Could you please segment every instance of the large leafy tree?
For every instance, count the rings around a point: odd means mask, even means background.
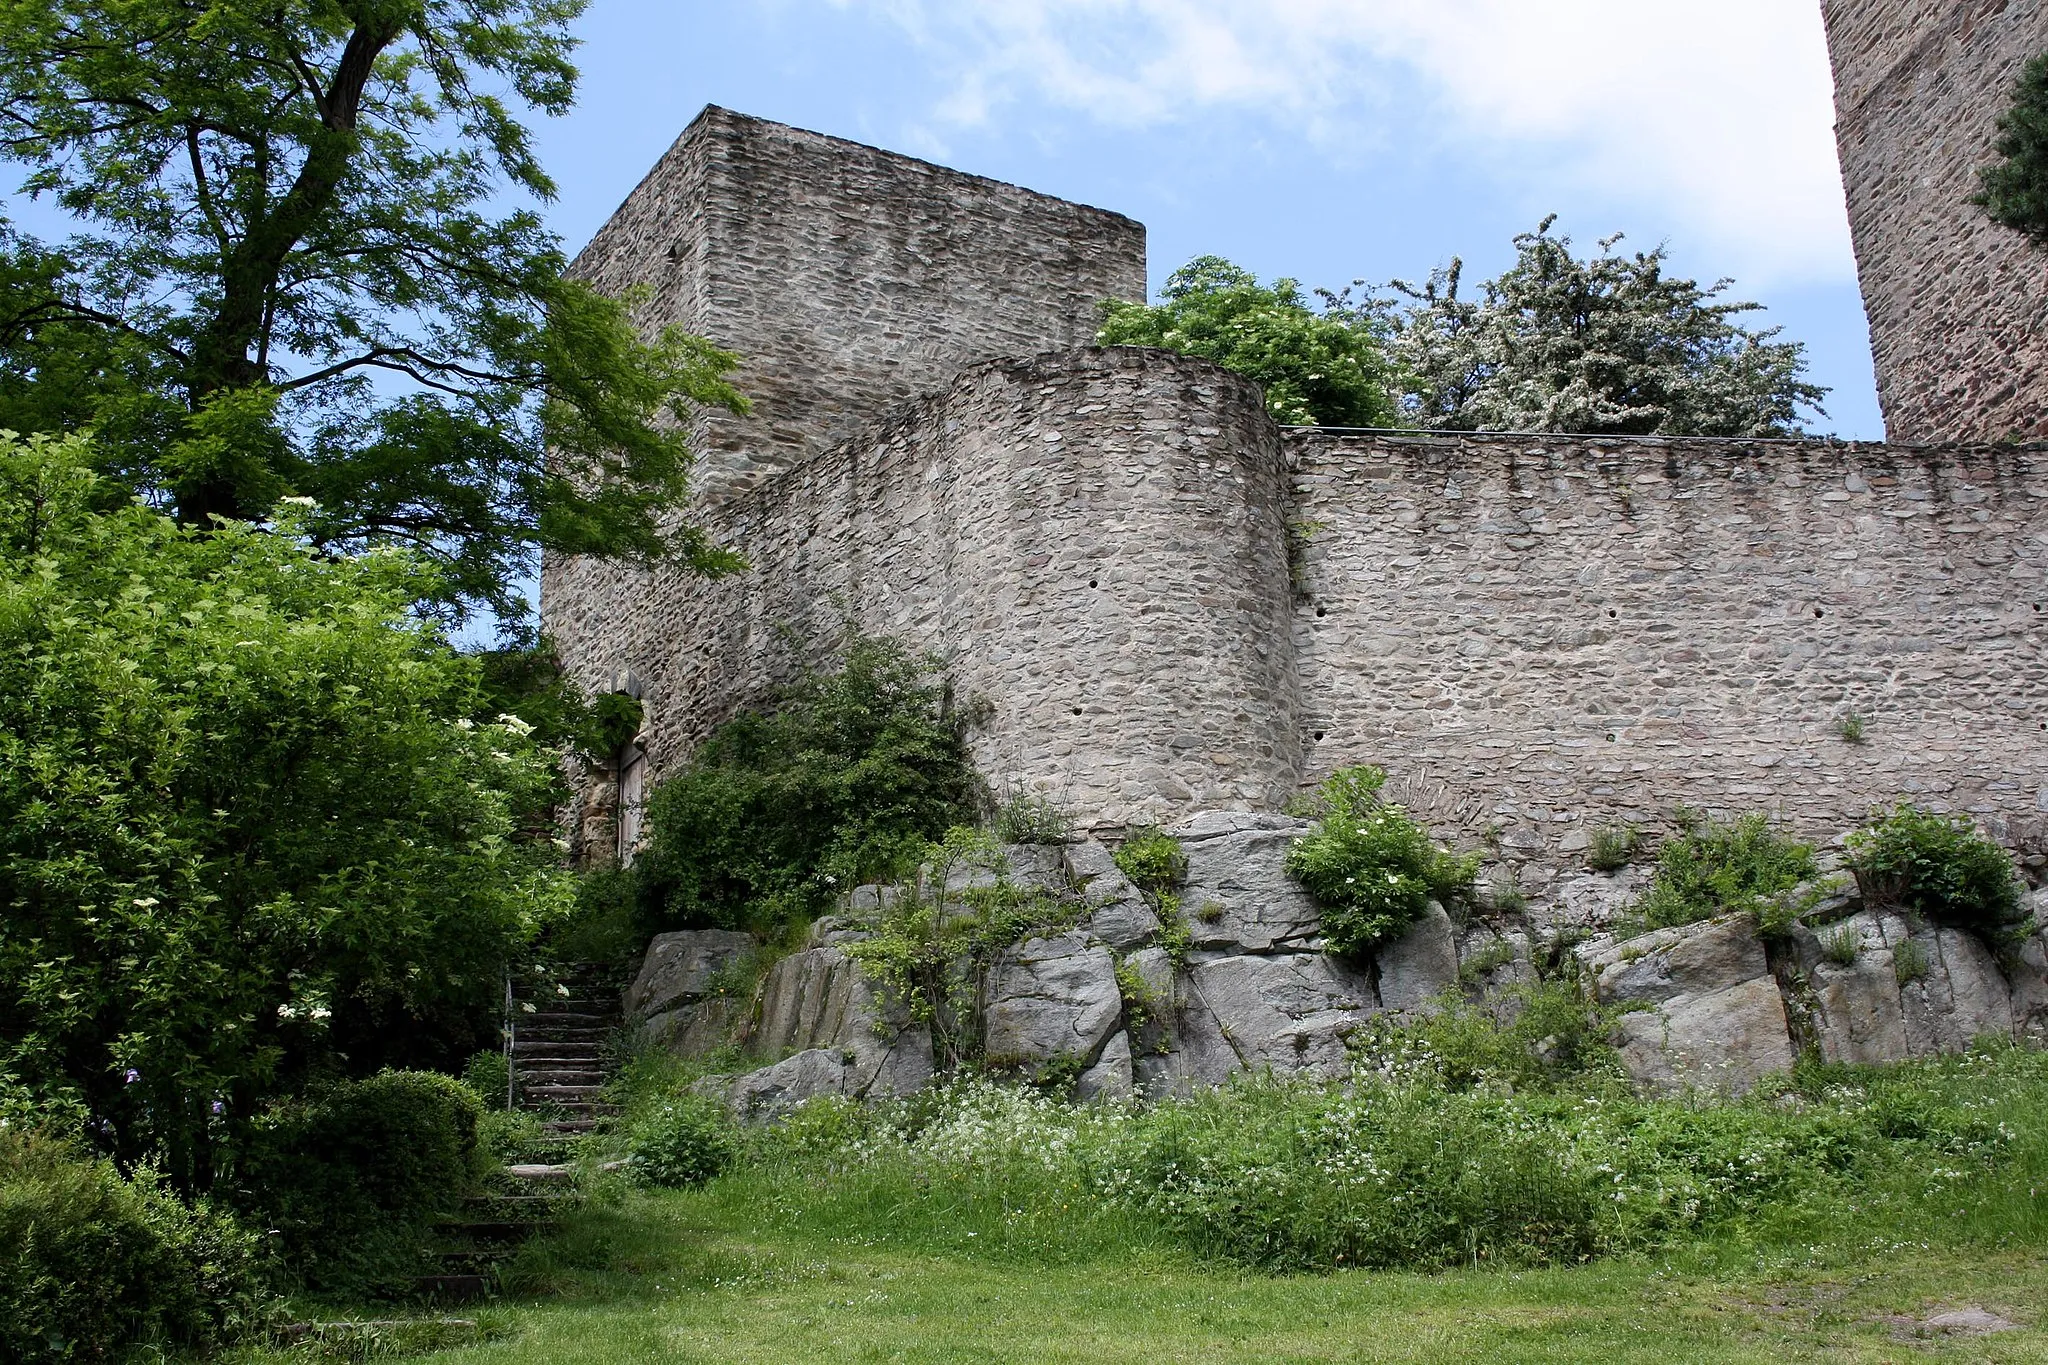
[[[238,521],[191,529],[110,489],[79,440],[0,438],[0,1092],[25,1087],[45,1108],[82,1107],[100,1141],[128,1157],[159,1152],[182,1183],[202,1183],[216,1156],[272,1099],[320,1073],[416,1059],[407,1048],[467,1049],[495,1030],[501,966],[521,952],[573,896],[551,840],[529,833],[545,816],[556,759],[512,719],[478,721],[479,663],[452,650],[412,604],[435,593],[432,567],[408,551],[339,556],[309,546],[290,503],[268,531]]]
[[[1161,290],[1157,306],[1115,300],[1105,304],[1098,344],[1152,346],[1200,356],[1261,383],[1271,415],[1282,424],[1370,427],[1396,424],[1391,371],[1374,318],[1329,315],[1312,306],[1295,281],[1284,279],[1263,287],[1251,273],[1219,257],[1204,255],[1175,271]]]
[[[708,570],[726,562],[698,532],[666,515],[681,495],[688,464],[682,421],[692,404],[742,405],[723,378],[736,359],[680,332],[645,343],[631,326],[626,305],[565,278],[563,253],[532,207],[553,195],[521,117],[565,111],[576,83],[568,26],[587,0],[28,0],[0,6],[0,153],[27,167],[23,191],[57,205],[78,227],[60,243],[10,233],[0,254],[0,419],[23,430],[95,429],[109,468],[192,523],[261,517],[284,494],[316,499],[306,531],[324,545],[403,540],[443,559],[449,597],[518,611],[509,584],[542,545],[579,553],[677,559]]]
[[[1404,416],[1414,425],[1435,429],[1768,437],[1797,433],[1807,409],[1817,410],[1827,391],[1806,381],[1803,345],[1778,339],[1779,329],[1752,331],[1735,320],[1762,305],[1724,300],[1728,279],[1707,287],[1667,273],[1664,248],[1632,255],[1613,252],[1620,235],[1604,239],[1596,256],[1578,257],[1568,237],[1551,234],[1554,217],[1515,239],[1517,262],[1473,297],[1461,296],[1461,264],[1455,260],[1419,287],[1396,281],[1392,287],[1402,304],[1378,296],[1357,307],[1340,295],[1336,311],[1391,323],[1393,357],[1405,373]]]
[[[2013,92],[2011,106],[1998,122],[2000,135],[1995,147],[2001,160],[1980,170],[1980,191],[1973,199],[1995,221],[2025,234],[2038,245],[2048,246],[2048,52],[2027,62]]]

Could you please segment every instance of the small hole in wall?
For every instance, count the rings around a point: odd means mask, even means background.
[[[1327,615],[1326,607],[1318,606],[1315,611],[1315,615],[1319,618],[1324,617]]]
[[[1091,579],[1089,582],[1089,587],[1094,588],[1098,587],[1098,579]]]
[[[1611,732],[1606,738],[1611,742],[1618,742],[1618,733]]]
[[[1083,708],[1079,706],[1072,707],[1072,715],[1079,716],[1083,714]]]
[[[1618,612],[1614,609],[1608,609],[1606,614],[1611,618],[1618,618]]]
[[[1823,617],[1824,615],[1823,609],[1816,607],[1813,611],[1814,617],[1818,619]]]
[[[1319,731],[1313,734],[1314,740],[1319,741],[1323,740],[1325,736],[1325,732]],[[2044,725],[2043,729],[2048,729],[2048,725]]]

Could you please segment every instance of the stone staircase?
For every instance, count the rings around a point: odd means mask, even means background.
[[[623,983],[615,970],[596,964],[568,964],[514,978],[509,994],[508,1029],[514,1106],[543,1115],[543,1129],[556,1140],[567,1140],[591,1132],[616,1109],[601,1102],[601,1092],[610,1070],[606,1049],[609,1038],[621,1023]]]
[[[469,1199],[460,1213],[438,1226],[437,1273],[421,1277],[415,1286],[425,1298],[446,1302],[470,1302],[497,1292],[499,1268],[527,1239],[550,1228],[574,1201],[574,1144],[617,1111],[599,1099],[611,1069],[607,1045],[621,1018],[622,981],[616,970],[593,964],[559,964],[526,969],[514,975],[507,990],[506,1036],[509,1044],[511,1104],[542,1117],[542,1142],[504,1170],[492,1190]]]

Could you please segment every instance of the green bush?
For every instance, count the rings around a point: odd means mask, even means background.
[[[1138,890],[1154,896],[1171,891],[1185,880],[1188,869],[1187,857],[1177,841],[1156,827],[1140,827],[1129,834],[1113,853],[1115,863]]]
[[[1777,834],[1764,814],[1753,813],[1721,825],[1681,812],[1681,831],[1665,839],[1659,849],[1653,883],[1633,907],[1633,918],[1649,930],[1683,925],[1727,913],[1747,911],[1772,924],[1780,922],[1783,894],[1819,875],[1812,847]]]
[[[1322,927],[1331,952],[1360,955],[1382,940],[1398,935],[1423,915],[1431,899],[1449,906],[1470,895],[1478,866],[1477,855],[1456,855],[1441,847],[1401,807],[1382,804],[1377,799],[1385,774],[1375,767],[1343,769],[1324,783],[1321,793],[1326,811],[1315,830],[1295,843],[1287,855],[1286,870],[1309,891],[1322,908]]]
[[[280,1107],[260,1126],[238,1182],[241,1198],[277,1231],[290,1268],[312,1289],[338,1293],[391,1292],[428,1267],[426,1243],[435,1218],[456,1211],[464,1197],[478,1188],[488,1156],[479,1144],[480,1100],[462,1081],[430,1073],[388,1072],[368,1079],[336,1084],[310,1098]]]
[[[637,1118],[631,1133],[628,1159],[632,1173],[640,1183],[663,1187],[682,1187],[702,1184],[723,1172],[736,1156],[738,1143],[732,1119],[720,1102],[708,1096],[682,1095]]]
[[[0,1354],[23,1365],[121,1358],[139,1345],[205,1351],[232,1341],[264,1317],[268,1298],[259,1238],[207,1203],[185,1206],[147,1173],[124,1180],[109,1162],[88,1156],[61,1139],[0,1128],[0,1343]]]
[[[281,507],[275,525],[188,529],[111,491],[84,467],[91,453],[79,443],[22,443],[0,435],[0,962],[0,1068],[43,1097],[81,1100],[125,1162],[159,1153],[179,1189],[200,1188],[268,1101],[321,1070],[373,1069],[380,1061],[468,1046],[496,1015],[501,968],[566,904],[569,885],[543,827],[558,758],[533,743],[522,721],[477,722],[478,670],[413,611],[434,576],[421,560],[392,551],[347,557],[306,543],[300,508]]]
[[[486,1110],[502,1110],[507,1108],[510,1091],[510,1060],[501,1048],[473,1053],[464,1069],[463,1080],[477,1097]]]
[[[679,928],[745,928],[760,932],[819,913],[840,892],[859,882],[892,878],[913,868],[931,840],[975,815],[978,786],[966,752],[963,714],[951,706],[935,660],[914,655],[893,641],[856,637],[837,671],[814,673],[783,694],[771,711],[740,716],[716,728],[682,770],[656,787],[647,809],[648,844],[632,865],[637,925],[644,934]]]
[[[2008,935],[2025,916],[2022,885],[2007,851],[1980,832],[1967,816],[1941,814],[1903,803],[1849,837],[1851,864],[1865,882],[1882,881],[1896,887],[1902,904],[1932,920],[1995,939]]]
[[[1587,866],[1592,870],[1608,873],[1619,871],[1633,860],[1640,843],[1640,831],[1634,826],[1603,826],[1593,832],[1586,858]]]
[[[1577,980],[1519,985],[1475,1003],[1448,991],[1426,1017],[1399,1023],[1380,1022],[1357,1048],[1363,1068],[1386,1076],[1426,1069],[1453,1090],[1496,1084],[1521,1089],[1540,1089],[1585,1076],[1618,1078],[1623,1074],[1611,1038],[1615,1013],[1588,999]]]

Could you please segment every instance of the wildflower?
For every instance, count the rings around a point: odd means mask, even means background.
[[[124,1074],[124,1084],[133,1084],[137,1082],[141,1079],[141,1073],[136,1068],[128,1068]]]
[[[156,906],[159,902],[157,898],[153,897],[143,897],[139,898],[135,898],[132,903],[136,906],[142,908],[148,908]]]

